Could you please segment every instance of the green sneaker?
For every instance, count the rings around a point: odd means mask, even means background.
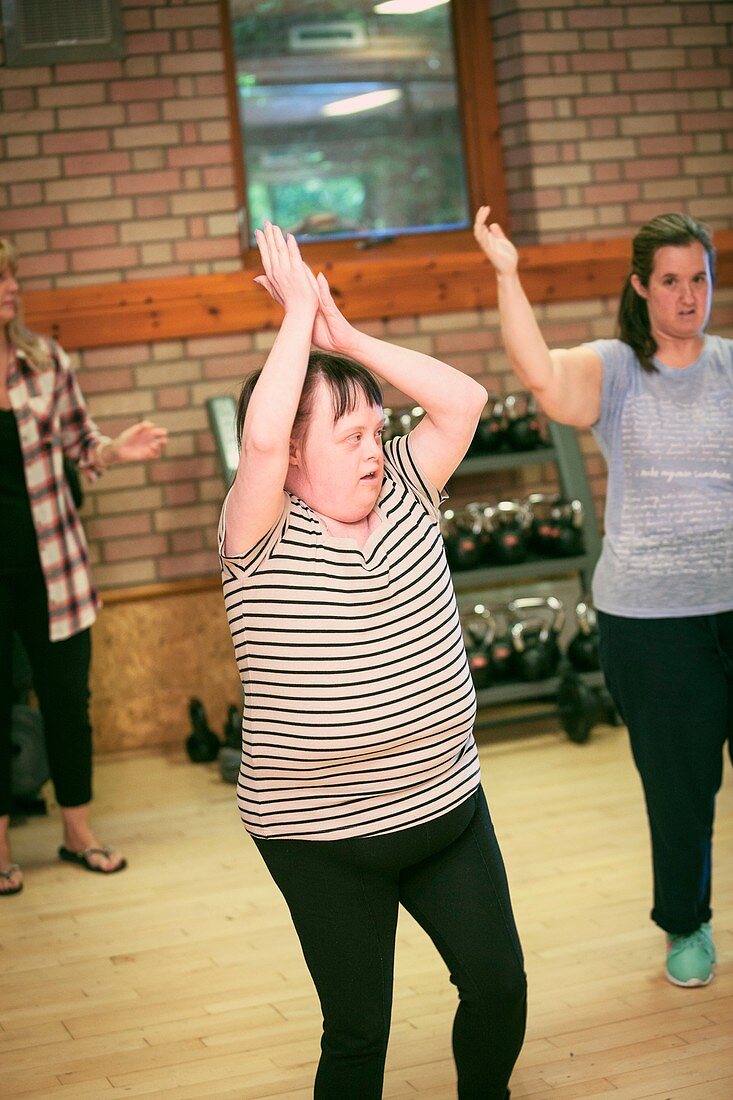
[[[666,976],[670,982],[678,986],[686,987],[705,986],[713,979],[716,956],[710,923],[706,922],[700,928],[690,935],[667,934],[667,951]]]

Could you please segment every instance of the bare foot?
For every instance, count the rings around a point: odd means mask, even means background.
[[[12,895],[20,892],[23,884],[23,875],[19,866],[8,861],[0,861],[0,894]]]

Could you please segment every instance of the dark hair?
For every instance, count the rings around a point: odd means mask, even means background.
[[[646,300],[635,290],[631,282],[631,275],[636,274],[642,285],[647,288],[653,268],[655,255],[661,247],[687,245],[697,241],[702,244],[708,256],[712,282],[715,276],[715,251],[710,230],[703,224],[688,215],[680,213],[670,213],[657,216],[640,228],[633,240],[632,267],[623,287],[617,315],[617,328],[619,338],[633,349],[643,370],[651,373],[657,370],[652,361],[658,346],[651,332]]]
[[[298,408],[291,432],[293,436],[304,434],[310,417],[317,382],[321,378],[330,391],[333,405],[334,423],[346,414],[354,410],[362,395],[370,406],[383,407],[383,395],[379,382],[365,367],[345,357],[318,351],[310,353]],[[245,419],[250,399],[261,373],[259,368],[248,375],[243,382],[236,411],[236,425],[237,439],[240,446]]]

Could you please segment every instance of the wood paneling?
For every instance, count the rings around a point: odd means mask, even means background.
[[[149,280],[32,292],[24,296],[26,320],[31,329],[54,336],[69,350],[239,332],[254,332],[279,325],[281,310],[254,281],[255,269],[234,273],[160,280]],[[339,305],[353,321],[476,309],[496,305],[496,282],[489,264],[467,233],[451,246],[427,252],[390,256],[388,246],[357,258],[340,256],[320,264],[316,255],[313,266],[326,272]],[[533,303],[566,301],[618,295],[629,268],[630,243],[626,238],[531,247],[521,250],[521,277]],[[717,233],[719,285],[733,285],[733,230]]]

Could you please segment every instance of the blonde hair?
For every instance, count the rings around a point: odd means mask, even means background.
[[[22,306],[19,300],[16,317],[5,325],[5,334],[9,342],[24,353],[30,364],[39,370],[51,364],[51,354],[48,343],[43,337],[28,330],[23,322],[22,311]],[[5,238],[0,238],[0,277],[5,276],[8,271],[15,277],[17,271],[17,257],[15,249],[11,242]]]

